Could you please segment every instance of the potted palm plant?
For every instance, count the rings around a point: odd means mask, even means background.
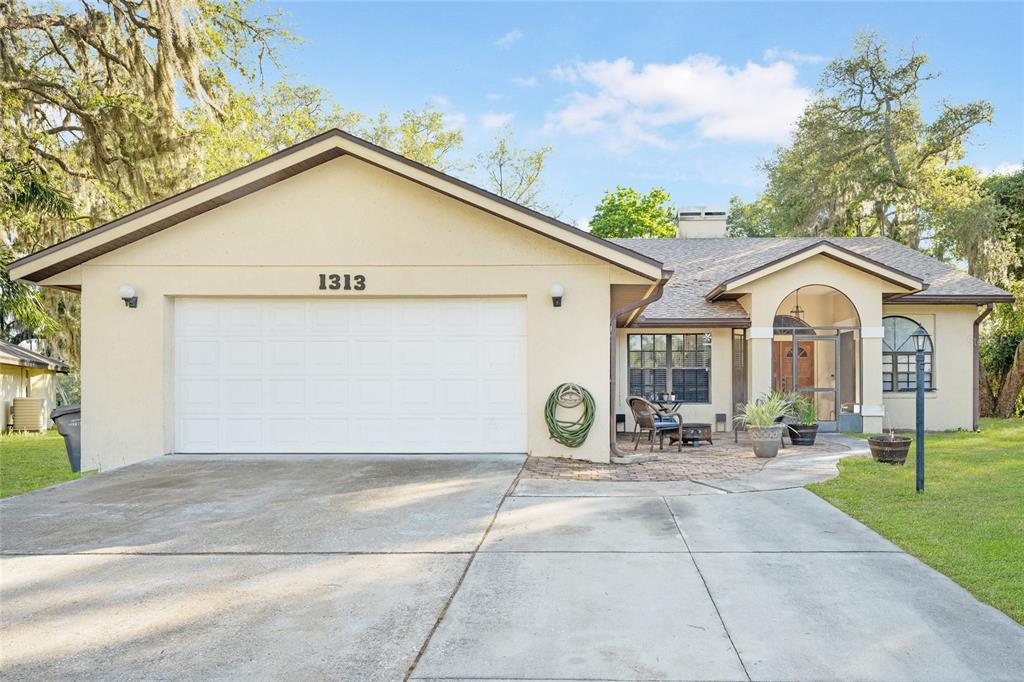
[[[795,398],[792,403],[792,417],[795,421],[788,424],[791,442],[795,445],[806,446],[814,445],[818,428],[817,402],[812,398],[800,396]]]
[[[768,458],[777,456],[784,429],[789,428],[781,421],[792,413],[792,399],[787,395],[776,391],[772,391],[763,395],[757,399],[742,406],[734,419],[744,424],[752,444],[753,451],[757,457]]]

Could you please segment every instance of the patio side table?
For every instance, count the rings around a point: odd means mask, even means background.
[[[680,430],[682,440],[689,443],[694,447],[698,447],[701,440],[705,441],[709,444],[713,444],[711,426],[709,423],[682,423]],[[674,432],[670,437],[670,442],[678,437]]]

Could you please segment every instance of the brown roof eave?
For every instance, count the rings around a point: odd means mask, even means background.
[[[653,328],[666,328],[670,327],[691,328],[749,328],[751,324],[750,318],[642,318],[630,324],[630,327]]]
[[[855,259],[868,261],[917,283],[921,292],[929,287],[920,277],[889,266],[874,259],[841,246],[826,239],[821,239],[802,248],[728,278],[716,286],[704,296],[709,301],[713,301],[724,293],[728,288],[729,284],[774,266],[781,262],[794,258],[824,245],[836,250]],[[866,269],[853,262],[836,258],[833,254],[821,254],[845,265],[868,273],[885,280],[905,287],[906,285],[895,280],[883,276],[878,273]]]
[[[969,294],[961,295],[930,295],[912,294],[886,299],[883,303],[892,304],[922,305],[931,304],[961,304],[966,305],[970,304],[981,305],[992,303],[1012,303],[1016,300],[1013,295],[1006,293],[1004,294],[980,295]]]
[[[257,168],[294,154],[308,147],[334,137],[338,137],[483,197],[646,264],[663,270],[664,263],[649,256],[593,235],[583,230],[506,199],[474,185],[436,170],[337,129],[332,129],[241,168],[140,209],[120,218],[82,233],[12,262],[7,266],[9,271],[93,237],[208,190]],[[349,153],[339,148],[333,148],[320,153],[228,192],[173,214],[157,222],[145,225],[118,238],[82,252],[24,277],[26,281],[38,282],[113,250],[240,198],[313,167]],[[548,237],[573,248],[580,248],[545,232]],[[614,263],[636,274],[642,274],[619,263]],[[531,229],[523,223],[512,221],[518,225]],[[358,157],[369,163],[374,163],[369,159]],[[434,187],[443,194],[450,195]]]

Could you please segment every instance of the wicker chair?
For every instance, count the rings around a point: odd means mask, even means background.
[[[682,416],[677,412],[666,412],[640,396],[630,396],[627,400],[635,422],[634,435],[634,450],[638,449],[641,436],[646,432],[653,450],[653,438],[656,433],[659,439],[659,449],[664,449],[664,434],[674,432],[677,437],[677,444],[680,451],[682,450]]]

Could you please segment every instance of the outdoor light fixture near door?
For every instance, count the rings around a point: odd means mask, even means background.
[[[118,290],[119,295],[125,303],[126,307],[133,308],[137,308],[138,300],[135,289],[130,285],[126,284],[122,284]]]
[[[919,326],[911,335],[916,351],[916,441],[915,445],[916,461],[916,492],[924,492],[924,447],[925,413],[924,388],[924,353],[927,341],[929,337],[923,327]]]
[[[803,320],[805,312],[799,305],[799,287],[795,293],[795,306],[790,310],[790,314],[795,318],[799,320]]]
[[[550,288],[550,292],[552,299],[552,303],[554,307],[561,307],[564,294],[564,287],[559,284],[553,284]]]

